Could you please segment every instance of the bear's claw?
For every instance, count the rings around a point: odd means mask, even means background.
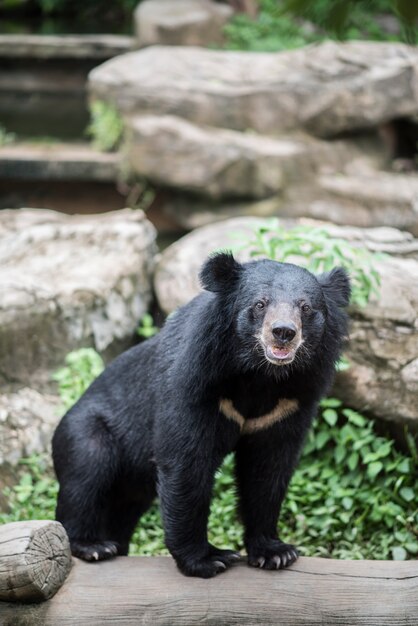
[[[177,560],[177,564],[179,568],[185,575],[192,576],[196,576],[204,578],[209,578],[223,572],[236,562],[240,560],[241,556],[240,554],[231,550],[221,549],[209,544],[208,554],[206,556],[194,559],[181,560]]]
[[[263,545],[249,550],[248,562],[250,566],[256,567],[269,570],[285,569],[294,563],[297,559],[299,555],[297,549],[292,545],[283,543],[278,540],[271,540]]]
[[[118,553],[119,546],[116,542],[110,541],[98,541],[93,543],[75,540],[71,542],[71,551],[74,556],[90,562],[109,559],[115,557]]]

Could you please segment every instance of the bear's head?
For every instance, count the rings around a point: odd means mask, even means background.
[[[232,312],[232,322],[235,326],[235,334],[239,341],[239,351],[249,366],[259,367],[262,362],[280,366],[290,365],[303,367],[321,352],[329,352],[329,358],[334,361],[338,358],[340,345],[346,333],[346,314],[340,309],[348,305],[351,291],[349,277],[342,267],[318,276],[299,266],[265,259],[241,264],[230,253],[219,253],[210,257],[203,266],[200,275],[201,283],[206,290],[213,292],[223,301],[226,310]]]

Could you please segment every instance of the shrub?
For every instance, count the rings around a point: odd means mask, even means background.
[[[106,102],[97,99],[90,104],[90,109],[91,121],[86,132],[92,139],[93,146],[97,149],[103,151],[111,151],[117,148],[121,140],[124,127],[122,118],[116,108],[112,105]]]

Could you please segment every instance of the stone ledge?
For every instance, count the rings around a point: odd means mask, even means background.
[[[0,170],[2,179],[49,180],[67,180],[112,182],[116,180],[118,170],[119,158],[118,153],[105,153],[97,151],[87,144],[55,143],[49,145],[44,144],[19,143],[12,145],[0,147]]]
[[[0,34],[0,58],[17,58],[43,59],[66,58],[81,59],[85,58],[103,60],[125,53],[131,50],[133,46],[133,38],[129,36],[105,34],[91,35],[40,35]]]

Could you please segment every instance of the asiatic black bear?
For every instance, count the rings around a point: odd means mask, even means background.
[[[218,549],[207,541],[207,523],[215,471],[229,452],[235,451],[240,514],[245,528],[245,545],[250,565],[267,569],[285,568],[297,560],[296,548],[279,540],[277,529],[280,508],[307,431],[317,411],[319,400],[329,389],[347,330],[347,316],[343,309],[349,303],[350,285],[346,272],[340,267],[318,277],[296,265],[266,260],[238,263],[231,254],[219,253],[206,260],[200,275],[204,291],[170,317],[159,334],[122,354],[111,363],[60,422],[53,439],[53,459],[60,486],[56,516],[68,533],[73,554],[87,560],[100,560],[128,552],[129,541],[139,519],[159,493],[167,546],[183,574],[208,578],[224,570],[239,557],[234,551]]]

